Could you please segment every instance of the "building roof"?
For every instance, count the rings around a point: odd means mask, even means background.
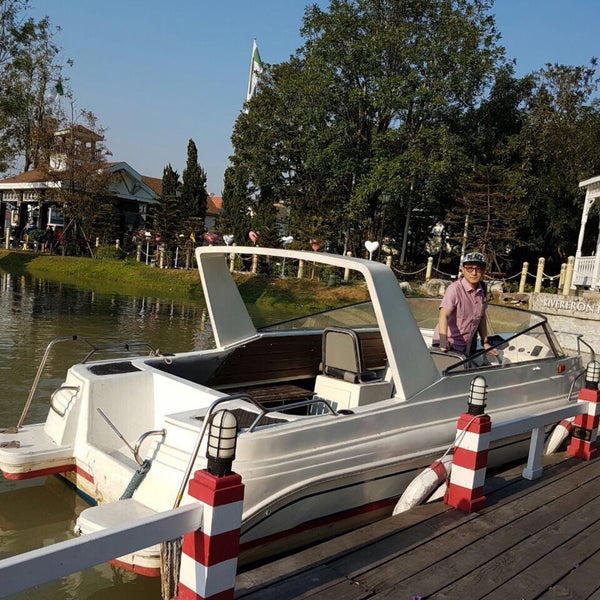
[[[0,180],[0,184],[10,184],[15,183],[15,184],[40,182],[46,182],[47,180],[46,174],[44,170],[38,168],[13,176]]]
[[[207,209],[206,214],[212,216],[218,216],[222,209],[222,197],[218,197],[213,195],[214,194],[209,194],[207,201]]]

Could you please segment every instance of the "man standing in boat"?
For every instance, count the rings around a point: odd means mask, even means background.
[[[444,352],[452,350],[469,355],[475,352],[478,332],[484,348],[491,349],[487,334],[487,325],[485,317],[485,312],[487,308],[487,292],[483,280],[486,264],[485,256],[479,252],[471,252],[464,255],[461,265],[461,271],[462,277],[448,287],[440,304],[438,323],[433,334],[433,346]],[[490,354],[497,354],[492,349]]]

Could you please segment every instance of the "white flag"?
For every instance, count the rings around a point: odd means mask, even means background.
[[[255,92],[256,87],[259,74],[263,72],[263,64],[257,47],[256,40],[254,40],[252,54],[248,88],[246,102],[248,102],[253,96]]]

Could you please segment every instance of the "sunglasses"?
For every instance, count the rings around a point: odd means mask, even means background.
[[[463,269],[468,272],[470,273],[479,272],[483,272],[484,268],[480,266],[463,266]]]

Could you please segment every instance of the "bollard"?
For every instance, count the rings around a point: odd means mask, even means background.
[[[344,282],[348,282],[350,278],[350,270],[349,268],[345,268],[344,273]],[[346,256],[352,256],[352,252],[351,251],[347,251],[349,252],[346,252]]]
[[[231,253],[230,256],[230,262],[229,266],[230,268],[230,272],[233,273],[235,269],[235,263],[236,255],[233,253]]]
[[[566,269],[567,267],[566,263],[562,263],[560,273],[558,287],[559,290],[563,287],[566,273]]]
[[[258,269],[258,255],[253,255],[252,258],[252,263],[251,270],[252,274],[256,274]]]
[[[570,294],[570,292],[573,276],[575,257],[569,256],[568,258],[566,270],[565,274],[564,283],[562,294],[566,296]]]
[[[485,480],[490,440],[491,418],[483,412],[485,405],[485,393],[486,385],[484,377],[478,376],[471,383],[468,412],[461,415],[458,421],[456,439],[452,466],[448,488],[444,498],[445,503],[464,512],[475,512],[485,506],[484,484]]]
[[[524,261],[522,269],[519,287],[519,293],[524,293],[525,289],[526,280],[527,276],[529,263]]]
[[[138,263],[141,262],[142,249],[142,245],[141,242],[138,242],[136,248],[136,260]]]
[[[433,261],[433,257],[428,257],[427,262],[426,272],[425,281],[428,282],[430,281],[432,273]]]
[[[297,277],[298,279],[302,279],[304,275],[304,262],[303,260],[299,260]]]
[[[392,266],[392,256],[391,254],[387,256],[386,259],[385,263],[388,268],[391,268]]]
[[[545,262],[545,258],[540,257],[538,261],[538,265],[537,269],[535,285],[534,289],[534,293],[540,293],[543,279],[543,274]]]
[[[10,249],[10,245],[11,231],[10,227],[7,227],[5,230],[5,249]]]
[[[206,600],[210,599],[233,600],[239,548],[240,531],[243,505],[244,486],[240,476],[235,473],[221,477],[217,477],[206,470],[196,472],[189,484],[189,495],[205,504],[202,529],[185,535],[183,541],[179,584],[177,600]]]
[[[590,460],[594,458],[598,455],[598,449],[596,443],[598,426],[600,419],[600,392],[598,389],[598,383],[600,379],[600,364],[596,361],[591,361],[588,365],[586,371],[586,376],[585,387],[580,390],[578,397],[578,402],[588,402],[587,413],[576,415],[573,424],[571,441],[567,449],[567,453],[571,456],[583,458],[585,460]]]

